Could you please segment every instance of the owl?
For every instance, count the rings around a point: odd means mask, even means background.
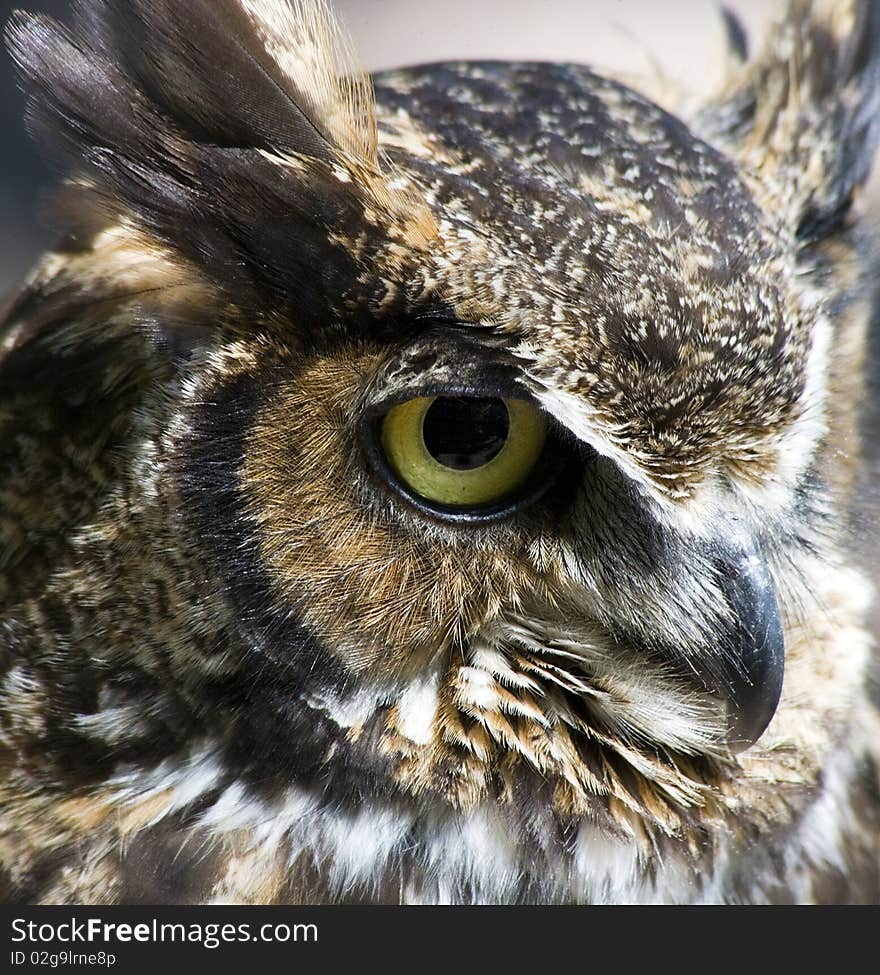
[[[867,358],[877,259],[859,201],[880,128],[880,7],[870,0],[794,0],[753,58],[730,23],[731,71],[723,89],[696,102],[566,63],[448,62],[364,76],[329,10],[318,0],[80,0],[70,28],[41,15],[14,14],[5,34],[26,89],[29,126],[68,174],[52,210],[62,234],[4,310],[0,338],[0,880],[6,900],[34,903],[780,903],[880,902],[880,719],[868,615],[873,581],[855,557],[863,532],[854,516],[866,477]]]

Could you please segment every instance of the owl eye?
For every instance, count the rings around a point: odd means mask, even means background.
[[[543,451],[547,435],[547,419],[537,408],[522,399],[440,395],[414,398],[391,408],[381,420],[380,433],[381,446],[388,464],[403,486],[419,498],[443,507],[461,511],[497,505],[513,497],[529,480]]]

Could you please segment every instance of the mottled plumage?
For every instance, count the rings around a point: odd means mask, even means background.
[[[851,203],[871,164],[880,116],[880,14],[871,0],[793,2],[760,54],[700,107],[666,105],[577,64],[439,63],[360,78],[323,5],[303,0],[82,0],[71,30],[41,16],[15,15],[7,36],[26,83],[30,124],[73,174],[56,208],[68,231],[8,307],[0,333],[0,875],[8,899],[44,902],[823,902],[880,900],[879,719],[869,685],[871,581],[855,566],[849,526],[862,466],[859,440],[876,255]],[[514,439],[514,400],[545,435],[538,463],[490,504],[449,503],[412,486],[388,450],[388,417],[420,401],[507,412],[499,442]],[[432,457],[472,456],[456,441]]]

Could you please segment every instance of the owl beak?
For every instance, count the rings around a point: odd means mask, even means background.
[[[708,685],[725,697],[729,705],[728,745],[735,752],[742,751],[755,743],[767,728],[776,710],[781,694],[784,669],[784,636],[775,592],[766,566],[755,550],[747,547],[732,552],[728,550],[718,557],[719,581],[731,612],[720,646],[722,663],[704,676]]]

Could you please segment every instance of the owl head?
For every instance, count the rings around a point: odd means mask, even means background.
[[[41,607],[39,639],[81,676],[57,700],[56,767],[88,742],[91,775],[109,775],[116,761],[149,765],[208,742],[217,765],[263,798],[294,784],[336,807],[372,801],[435,819],[495,808],[563,830],[586,822],[651,854],[665,838],[694,840],[748,808],[753,831],[785,816],[791,796],[812,779],[861,681],[865,643],[846,629],[855,585],[841,572],[841,528],[855,471],[859,339],[867,322],[864,248],[852,203],[869,170],[880,122],[880,13],[873,2],[793,2],[759,54],[715,97],[662,107],[647,94],[578,65],[492,62],[434,64],[365,78],[352,69],[347,45],[322,3],[278,0],[86,0],[68,29],[40,15],[15,15],[7,36],[26,83],[29,125],[68,165],[68,183],[55,211],[68,234],[13,303],[0,338],[0,377],[27,416],[45,416],[65,475],[52,481],[43,454],[21,464],[20,496],[37,494],[43,510],[6,543],[7,605]]]

